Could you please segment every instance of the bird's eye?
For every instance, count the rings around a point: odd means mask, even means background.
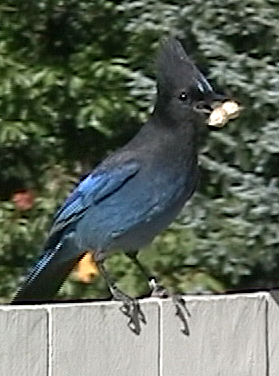
[[[179,100],[184,101],[188,100],[187,99],[187,94],[185,92],[181,92],[183,93],[180,93],[179,98]]]

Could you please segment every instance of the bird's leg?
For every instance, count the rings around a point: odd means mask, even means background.
[[[137,257],[137,252],[131,252],[126,254],[134,263],[140,270],[144,276],[148,279],[148,283],[151,290],[151,296],[160,298],[165,297],[170,297],[175,307],[176,313],[175,313],[179,318],[182,322],[183,326],[181,330],[184,334],[189,335],[189,329],[187,321],[187,317],[191,315],[190,314],[186,306],[186,303],[181,294],[175,293],[172,291],[168,291],[162,286],[158,284],[155,277],[151,275],[150,271],[142,264],[140,262]]]
[[[147,278],[149,287],[150,287],[152,297],[163,297],[168,295],[165,288],[158,283],[156,279],[144,265],[138,260],[137,255],[138,252],[128,252],[130,253],[126,253],[126,254],[131,260],[140,270],[145,277]]]
[[[140,332],[140,321],[146,324],[146,320],[144,315],[140,308],[139,304],[136,299],[130,297],[117,288],[115,282],[107,271],[104,266],[103,261],[98,261],[100,262],[96,262],[98,267],[108,286],[115,300],[123,302],[122,312],[130,318],[128,325],[134,333],[139,334]],[[174,304],[176,310],[176,314],[179,318],[183,325],[182,332],[187,335],[189,334],[189,330],[186,317],[190,315],[187,309],[186,304],[183,298],[180,294],[168,293],[165,288],[159,285],[156,280],[154,276],[152,276],[147,268],[140,263],[137,257],[137,253],[127,253],[127,255],[135,264],[140,270],[147,279],[151,290],[151,296],[158,297],[170,296]]]
[[[123,301],[121,302],[126,303],[134,301],[135,300],[124,293],[116,286],[115,282],[112,278],[111,276],[105,268],[104,265],[103,261],[100,262],[97,262],[98,268],[100,272],[105,280],[114,299],[118,301]]]
[[[134,332],[138,334],[139,329],[139,320],[145,324],[146,320],[143,313],[140,308],[137,300],[129,296],[124,293],[116,286],[115,282],[106,269],[104,265],[103,261],[96,262],[100,272],[105,280],[113,297],[115,300],[123,302],[123,306],[121,310],[124,314],[130,318],[130,321],[128,325]]]

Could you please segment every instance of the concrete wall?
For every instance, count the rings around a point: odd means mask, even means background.
[[[139,334],[135,334],[128,326],[129,320],[119,309],[121,304],[113,302],[27,306],[0,306],[0,376],[107,376],[178,376],[182,375],[201,376],[279,376],[279,308],[276,293],[272,296],[268,293],[256,293],[239,295],[223,296],[189,297],[185,299],[186,303],[181,315],[177,315],[172,301],[152,299],[140,301],[142,316],[134,325]]]

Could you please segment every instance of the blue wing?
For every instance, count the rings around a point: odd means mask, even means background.
[[[119,189],[131,178],[140,170],[140,164],[136,161],[129,161],[113,168],[107,168],[105,169],[99,168],[96,172],[89,175],[83,180],[80,183],[66,200],[60,209],[56,213],[50,235],[62,230],[67,226],[81,218],[89,206],[96,205]]]

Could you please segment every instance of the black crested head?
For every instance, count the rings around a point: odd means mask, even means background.
[[[199,112],[209,112],[211,104],[219,98],[207,80],[194,64],[188,57],[181,44],[177,39],[172,37],[163,43],[157,61],[157,100],[155,110],[163,111],[167,115],[174,116],[179,121],[184,119]]]

